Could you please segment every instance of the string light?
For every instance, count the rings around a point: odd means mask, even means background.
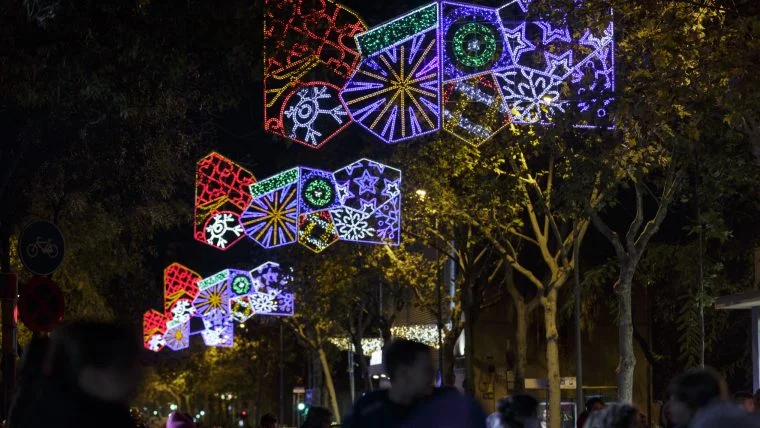
[[[437,25],[438,13],[437,3],[433,3],[422,7],[412,11],[395,19],[356,36],[357,45],[361,54],[366,57],[403,41],[417,34],[427,30]]]

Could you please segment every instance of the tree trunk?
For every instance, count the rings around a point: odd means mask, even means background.
[[[362,337],[359,333],[354,335],[351,335],[352,343],[354,347],[355,355],[354,359],[358,359],[360,369],[360,373],[363,381],[365,390],[369,391],[373,391],[373,386],[370,380],[369,370],[369,366],[365,357],[363,348],[362,343]]]
[[[632,293],[632,279],[634,270],[629,268],[626,263],[621,263],[621,267],[619,279],[617,284],[618,304],[619,349],[618,385],[618,402],[625,403],[633,403],[633,384],[634,372],[636,361],[633,345]]]
[[[514,371],[514,393],[518,394],[525,392],[525,381],[527,361],[527,330],[528,322],[527,318],[528,314],[527,306],[523,300],[515,300],[514,303],[516,311],[516,322],[517,326],[516,335],[516,359]]]
[[[330,395],[330,401],[334,418],[338,421],[342,421],[337,400],[336,392],[330,368],[324,348],[320,345],[318,352],[320,361],[323,371],[324,378],[326,382],[326,386],[328,390],[328,394]]]
[[[444,341],[444,356],[445,354],[443,372],[443,385],[448,386],[455,386],[455,364],[456,360],[454,354],[454,350],[458,334],[456,336],[452,330],[446,337]]]
[[[546,346],[547,376],[549,384],[548,422],[547,426],[550,428],[561,428],[561,403],[560,374],[558,340],[557,317],[557,289],[553,286],[543,299],[545,328],[546,328]]]
[[[475,383],[474,357],[475,353],[474,344],[474,327],[473,310],[468,308],[465,318],[465,380],[463,384],[464,390],[469,394],[474,395],[475,391],[474,387]]]

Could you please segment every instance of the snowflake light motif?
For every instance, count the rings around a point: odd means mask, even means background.
[[[224,250],[230,242],[236,242],[239,238],[243,236],[244,230],[234,213],[226,212],[221,212],[213,216],[209,221],[205,229],[205,236],[207,243]]]
[[[283,103],[283,118],[284,130],[292,140],[315,147],[319,147],[337,134],[350,123],[347,112],[337,96],[340,90],[337,86],[325,83],[316,83],[312,82],[302,87]]]
[[[148,344],[147,349],[154,352],[158,352],[162,350],[166,346],[166,342],[161,334],[156,335],[152,336]]]
[[[270,289],[265,292],[257,292],[251,296],[251,303],[255,313],[261,315],[270,314],[278,311],[278,302],[276,298],[280,293],[280,291],[276,289]]]
[[[181,323],[186,323],[196,314],[196,309],[193,305],[191,300],[187,299],[179,299],[175,304],[171,310],[172,316],[171,320]]]
[[[501,74],[497,74],[497,80],[508,106],[513,122],[525,124],[540,123],[548,123],[549,119],[558,113],[565,112],[566,102],[560,100],[560,81],[550,74],[523,68],[513,68]]]
[[[375,233],[375,229],[370,227],[369,220],[370,215],[350,208],[342,208],[331,212],[333,217],[338,233],[342,239],[352,241],[359,241],[372,238]]]

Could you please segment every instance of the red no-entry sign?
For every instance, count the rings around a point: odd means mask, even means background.
[[[64,316],[64,300],[62,292],[55,282],[47,277],[35,276],[22,287],[19,298],[18,308],[20,320],[30,329],[35,332],[48,332],[52,331],[54,327],[62,321]]]

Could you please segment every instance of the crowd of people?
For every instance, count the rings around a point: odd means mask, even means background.
[[[140,344],[135,333],[127,328],[108,323],[80,321],[61,326],[49,337],[35,336],[26,352],[16,395],[7,423],[8,428],[32,428],[47,427],[80,428],[100,427],[137,428],[128,406],[136,396],[140,377]],[[383,358],[386,373],[391,380],[389,388],[367,393],[355,402],[350,412],[340,425],[347,428],[426,428],[537,428],[541,426],[538,401],[530,395],[521,394],[507,397],[500,401],[496,412],[487,416],[475,400],[453,388],[434,388],[435,371],[431,347],[408,340],[396,340],[384,349]],[[726,384],[717,373],[708,368],[684,373],[673,381],[669,400],[664,406],[659,426],[666,428],[737,428],[760,427],[760,394],[738,393],[729,399]],[[651,426],[642,412],[632,405],[623,403],[608,404],[598,398],[591,398],[578,418],[577,428],[647,428]],[[301,428],[326,428],[332,426],[333,414],[325,408],[311,407]],[[190,415],[175,411],[166,421],[167,428],[197,428]],[[278,428],[278,420],[273,414],[265,414],[260,421],[260,428]]]

